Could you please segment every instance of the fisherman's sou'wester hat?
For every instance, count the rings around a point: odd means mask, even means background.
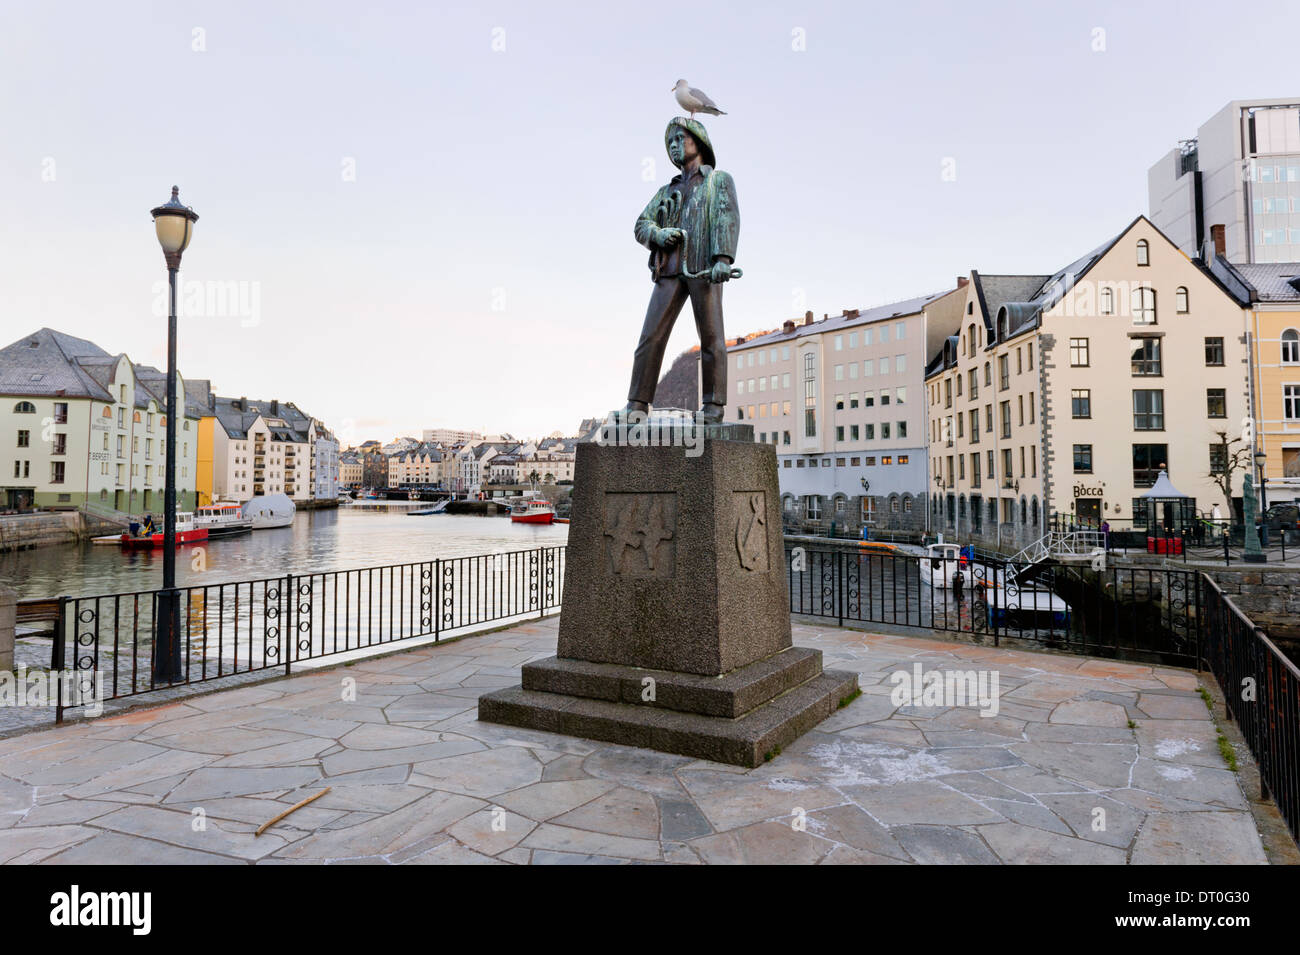
[[[695,138],[698,144],[702,159],[702,164],[712,167],[716,167],[714,151],[704,126],[699,121],[685,117],[676,117],[670,121],[665,131],[665,148],[667,149],[669,139],[674,129],[679,127],[685,130]],[[679,168],[681,164],[674,162]]]

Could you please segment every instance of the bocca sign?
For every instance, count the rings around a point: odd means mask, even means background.
[[[1083,497],[1101,497],[1105,494],[1102,488],[1090,488],[1079,484],[1074,486],[1073,495],[1076,499]]]

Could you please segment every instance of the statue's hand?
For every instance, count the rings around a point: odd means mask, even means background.
[[[710,281],[715,284],[726,282],[731,278],[732,264],[724,260],[720,260],[714,263],[711,272]]]
[[[663,248],[667,248],[680,242],[684,238],[684,234],[683,230],[675,228],[667,228],[665,229],[659,229],[654,236],[654,243]]]

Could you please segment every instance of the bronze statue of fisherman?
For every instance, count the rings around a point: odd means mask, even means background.
[[[650,249],[649,265],[654,286],[635,356],[626,412],[645,413],[653,400],[669,335],[686,300],[690,299],[701,346],[702,405],[696,420],[703,422],[722,422],[727,398],[726,340],[723,323],[722,283],[741,276],[741,270],[733,268],[739,231],[739,214],[734,180],[728,173],[716,169],[713,149],[704,126],[694,119],[674,117],[665,130],[665,143],[670,159],[681,171],[659,190],[636,221],[634,233],[637,241]]]

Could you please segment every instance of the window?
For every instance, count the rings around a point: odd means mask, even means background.
[[[1223,337],[1205,337],[1205,362],[1207,366],[1222,366],[1225,364],[1224,359],[1224,341]]]
[[[1069,342],[1070,364],[1074,367],[1086,367],[1090,365],[1089,356],[1089,342],[1088,338],[1071,338]]]
[[[1300,385],[1289,384],[1284,386],[1284,418],[1288,421],[1300,421]]]
[[[26,448],[30,446],[30,430],[19,430],[17,433],[17,447],[22,448]]]
[[[1013,483],[1013,461],[1011,448],[1002,450],[1002,457],[1003,487],[1011,487]]]
[[[1102,315],[1112,315],[1114,312],[1114,297],[1113,290],[1109,287],[1104,287],[1100,290],[1099,297],[1099,313]]]
[[[863,392],[863,406],[868,408],[874,406],[875,402],[874,396],[875,394],[873,390],[872,392]]]
[[[845,431],[844,426],[836,426],[835,439],[838,442],[842,442],[845,438]]]
[[[1001,437],[1005,439],[1011,437],[1011,409],[1009,400],[1000,403]]]
[[[1285,364],[1295,364],[1300,363],[1300,334],[1294,329],[1288,329],[1281,335],[1281,362]]]
[[[68,406],[67,402],[54,402],[54,422],[61,424],[67,422]]]
[[[1072,418],[1091,418],[1090,389],[1073,389],[1071,392],[1071,406]]]
[[[895,403],[898,405],[903,405],[906,401],[906,387],[900,386],[895,389]]]
[[[19,401],[14,407],[14,413],[19,414],[36,414],[36,407],[32,402],[26,401]]]
[[[1210,473],[1213,475],[1224,474],[1227,470],[1227,464],[1228,458],[1227,445],[1220,443],[1209,444],[1209,451]]]
[[[978,396],[978,380],[977,369],[971,368],[968,373],[968,383],[969,381],[968,394],[969,398],[974,401]]]
[[[52,454],[57,455],[62,455],[66,454],[66,441],[67,435],[64,433],[55,433],[53,437],[53,445]]]
[[[875,436],[875,425],[871,423],[868,423],[864,426],[865,430],[865,440],[874,440]]]
[[[1135,487],[1149,487],[1153,486],[1161,470],[1168,470],[1167,444],[1134,444],[1132,448],[1133,472],[1133,483]],[[1136,510],[1133,516],[1137,517]]]
[[[905,465],[909,463],[909,455],[899,455],[897,461],[898,465]],[[909,510],[911,508],[906,508]]]
[[[1147,240],[1143,239],[1137,242],[1137,266],[1149,266],[1149,246]]]
[[[988,403],[985,407],[985,433],[992,433],[993,429],[992,410],[992,405]]]
[[[1189,311],[1189,298],[1187,288],[1181,286],[1176,289],[1175,295],[1176,313],[1181,314],[1187,314]]]
[[[1226,418],[1226,394],[1225,389],[1207,389],[1207,416],[1213,418]]]
[[[906,369],[906,356],[902,354],[895,356],[895,360],[894,369],[896,373],[904,373]],[[888,370],[887,367],[883,370]]]
[[[60,484],[64,483],[65,467],[65,462],[59,461],[51,462],[51,478],[50,480],[52,484]]]
[[[989,362],[985,362],[983,367],[984,371],[984,385],[987,387],[991,387],[991,365]]]
[[[1006,390],[1009,386],[1009,361],[1007,355],[1002,355],[998,357],[999,373],[999,390]]]
[[[890,422],[885,422],[881,424],[881,436],[882,440],[886,440],[890,438]]]
[[[1142,285],[1132,290],[1132,312],[1134,324],[1156,324],[1156,295],[1154,289]]]
[[[1163,390],[1133,390],[1133,424],[1134,430],[1164,430],[1163,409]]]
[[[979,443],[979,414],[978,409],[970,409],[969,414],[969,429],[970,439],[972,443]]]
[[[1134,347],[1131,357],[1131,368],[1133,376],[1158,376],[1162,374],[1161,361],[1161,340],[1155,336],[1134,339]]]
[[[891,455],[886,455],[881,457],[881,465],[890,465],[893,463],[893,459]]]
[[[1073,467],[1074,473],[1092,473],[1093,469],[1092,460],[1092,444],[1075,444],[1073,447]]]
[[[901,438],[907,438],[907,421],[897,421],[896,437]]]
[[[855,424],[855,425],[850,426],[850,436],[851,440],[857,442],[860,438],[860,426]]]
[[[882,406],[886,406],[890,404],[891,396],[887,389],[882,389],[880,396],[880,403]]]

